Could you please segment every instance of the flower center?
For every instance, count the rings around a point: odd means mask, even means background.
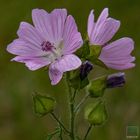
[[[45,42],[45,41],[40,45],[42,46],[42,50],[45,51],[51,51],[55,48],[49,41]]]
[[[46,57],[52,62],[53,62],[57,59],[61,58],[62,54],[62,50],[64,45],[63,44],[63,40],[62,40],[58,42],[54,44],[53,44],[48,41],[45,41],[41,44],[42,48],[41,48],[44,53],[44,54],[41,56]]]

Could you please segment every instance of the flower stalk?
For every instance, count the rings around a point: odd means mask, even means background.
[[[70,73],[67,73],[66,77],[66,81],[68,86],[69,91],[68,89],[69,93],[69,97],[68,95],[69,99],[69,103],[70,113],[70,134],[71,140],[75,140],[75,111],[74,113],[75,107],[75,98],[78,90],[76,89],[73,94],[72,91],[69,80],[70,78]]]

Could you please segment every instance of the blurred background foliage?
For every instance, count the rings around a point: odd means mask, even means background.
[[[6,52],[6,47],[13,39],[17,37],[16,32],[21,21],[32,22],[31,17],[31,12],[33,8],[42,8],[48,11],[50,11],[56,8],[67,8],[69,13],[74,16],[80,31],[84,37],[86,30],[87,18],[91,9],[95,9],[96,18],[104,7],[109,7],[110,15],[115,18],[121,20],[121,27],[119,31],[116,35],[113,40],[123,36],[128,36],[133,38],[135,42],[135,49],[133,53],[136,57],[136,68],[131,70],[126,70],[127,78],[127,84],[123,88],[107,91],[105,97],[107,101],[109,115],[109,119],[104,126],[95,128],[93,130],[93,135],[90,136],[89,140],[126,140],[126,125],[135,125],[140,126],[140,62],[140,0],[0,0],[0,140],[44,140],[46,134],[55,128],[55,122],[52,121],[51,117],[47,116],[40,119],[35,116],[33,110],[32,97],[32,93],[36,91],[43,94],[49,94],[55,97],[58,105],[57,110],[58,114],[62,114],[65,124],[67,125],[68,114],[66,107],[65,107],[67,95],[65,88],[65,83],[63,79],[57,86],[51,86],[47,72],[43,69],[32,72],[27,69],[23,64],[9,61],[14,56]],[[80,121],[77,121],[79,134],[82,134],[86,129],[86,122],[83,123],[83,116],[81,112]],[[105,70],[95,68],[93,72],[90,76],[91,79],[106,72]],[[84,96],[84,92],[80,96]]]

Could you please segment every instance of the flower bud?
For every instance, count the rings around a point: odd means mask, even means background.
[[[99,97],[103,96],[104,92],[106,88],[106,76],[102,76],[104,77],[101,77],[90,82],[90,83],[87,87],[87,91],[88,91],[90,96],[93,97]]]
[[[34,95],[33,96],[34,107],[35,113],[39,116],[43,116],[47,114],[52,112],[54,110],[55,104],[56,103],[54,99],[50,97],[45,96],[37,94],[36,94]]]
[[[107,88],[111,88],[120,87],[124,86],[125,82],[125,73],[120,72],[115,74],[110,75],[107,77],[107,81],[106,84]]]
[[[102,101],[97,101],[95,102],[90,104],[86,107],[85,112],[85,118],[90,124],[95,125],[102,125],[107,119],[107,115],[108,117],[104,102]]]
[[[93,69],[93,63],[92,65],[89,61],[86,61],[81,65],[80,70],[80,79],[82,80],[86,78],[91,70]]]

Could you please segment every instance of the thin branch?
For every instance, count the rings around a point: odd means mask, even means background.
[[[82,106],[87,99],[88,99],[89,95],[89,94],[88,92],[85,96],[75,108],[74,112],[77,113],[79,109],[81,106],[81,104]]]
[[[62,125],[61,126],[65,131],[66,132],[69,134],[70,134],[69,130],[67,130],[67,129],[62,122],[58,119],[54,113],[51,113],[52,117],[60,124],[58,125]]]
[[[93,125],[90,125],[85,135],[83,140],[86,140],[90,131],[91,131]]]

